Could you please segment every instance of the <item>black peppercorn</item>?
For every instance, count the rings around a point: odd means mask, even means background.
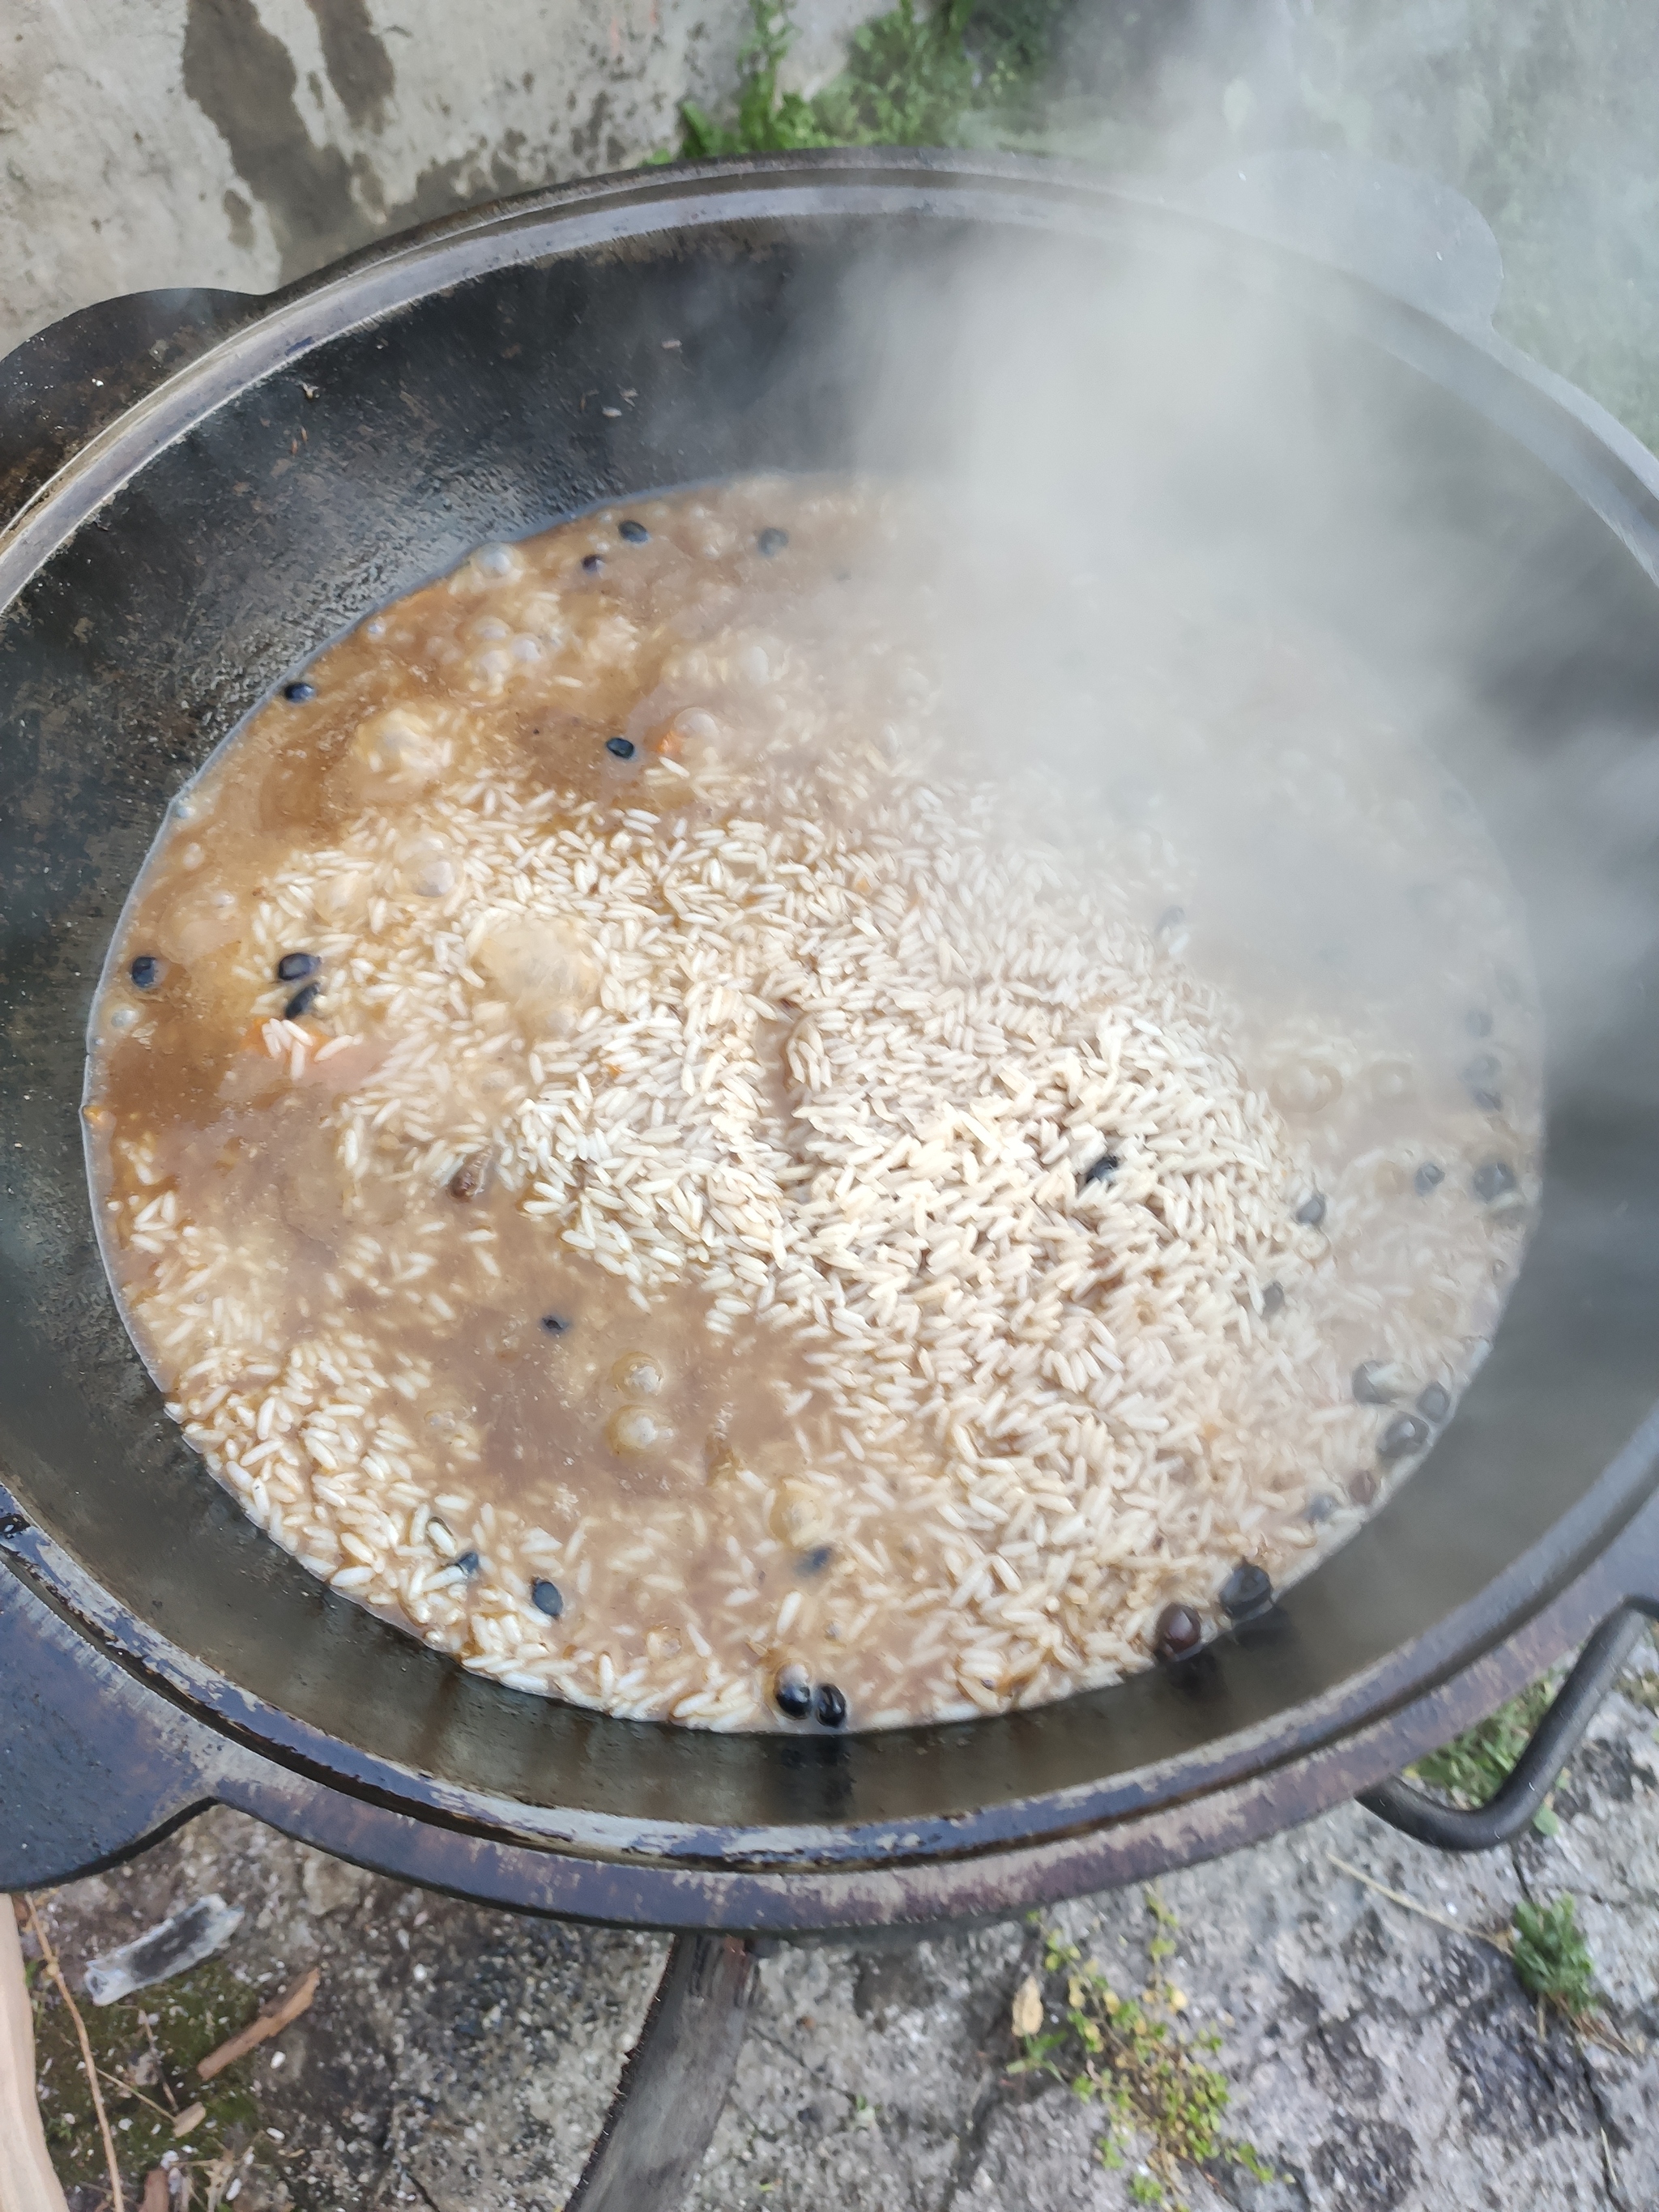
[[[1158,1615],[1153,1629],[1153,1646],[1156,1656],[1164,1661],[1182,1658],[1197,1648],[1202,1639],[1202,1622],[1195,1610],[1179,1602],[1166,1605]]]
[[[1386,1362],[1368,1360],[1360,1364],[1353,1371],[1352,1381],[1352,1394],[1356,1401],[1363,1404],[1382,1405],[1390,1403],[1397,1395],[1391,1370]]]
[[[1241,1561],[1226,1580],[1218,1595],[1220,1605],[1236,1624],[1267,1610],[1273,1601],[1271,1578],[1262,1568],[1254,1563]]]
[[[1378,1455],[1383,1461],[1389,1462],[1413,1455],[1425,1449],[1431,1440],[1431,1431],[1427,1422],[1415,1414],[1402,1414],[1389,1424],[1378,1443]]]
[[[799,1719],[806,1717],[812,1710],[813,1696],[811,1685],[805,1668],[793,1662],[780,1671],[774,1684],[773,1695],[780,1711],[790,1718]]]
[[[817,1719],[823,1726],[830,1729],[839,1729],[843,1726],[848,1717],[848,1704],[843,1693],[835,1684],[824,1683],[818,1686],[814,1701],[814,1710]]]
[[[1441,1384],[1436,1381],[1426,1386],[1415,1401],[1417,1411],[1429,1422],[1437,1425],[1444,1421],[1451,1410],[1452,1401],[1449,1392]]]

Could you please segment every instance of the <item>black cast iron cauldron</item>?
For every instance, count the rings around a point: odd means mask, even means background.
[[[270,300],[177,292],[111,303],[32,340],[0,370],[0,467],[14,516],[0,537],[0,1886],[34,1887],[114,1862],[214,1801],[369,1866],[515,1909],[686,1930],[645,2054],[701,2072],[712,2127],[753,1948],[730,1939],[925,1925],[1024,1907],[1218,1853],[1358,1793],[1416,1834],[1466,1848],[1519,1830],[1659,1591],[1659,960],[1638,927],[1604,973],[1542,961],[1552,1033],[1547,1175],[1533,1247],[1487,1361],[1425,1467],[1345,1551],[1195,1661],[1034,1713],[866,1737],[716,1736],[604,1718],[488,1685],[331,1594],[254,1528],[182,1445],[118,1319],[92,1235],[77,1118],[89,1000],[121,902],[177,785],[316,642],[489,539],[522,534],[605,497],[763,467],[830,467],[865,451],[859,273],[878,258],[900,297],[939,302],[964,253],[1058,263],[1073,290],[1107,303],[1133,271],[1174,270],[1212,322],[1186,335],[1219,364],[1184,441],[1186,522],[1231,541],[1381,667],[1425,656],[1480,710],[1437,732],[1454,769],[1494,798],[1492,821],[1540,930],[1560,935],[1571,885],[1622,868],[1633,911],[1649,907],[1652,840],[1616,839],[1560,769],[1593,731],[1636,757],[1659,709],[1659,466],[1597,409],[1491,335],[1490,238],[1456,202],[1349,180],[1347,245],[1309,239],[1305,214],[1343,195],[1292,161],[1181,208],[1051,166],[981,155],[859,152],[657,171],[534,194],[392,240]],[[1558,1657],[1603,1623],[1499,1808],[1461,1822],[1386,1778]],[[890,458],[928,447],[949,346],[885,405]],[[660,2170],[684,2172],[708,2132],[683,2108]],[[1269,300],[1274,342],[1243,359],[1227,333]],[[584,2201],[647,2201],[613,2158]],[[1333,264],[1360,250],[1377,283]]]

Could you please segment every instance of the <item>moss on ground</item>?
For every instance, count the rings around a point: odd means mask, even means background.
[[[1448,1795],[1459,1807],[1478,1807],[1489,1802],[1509,1776],[1553,1698],[1560,1676],[1553,1673],[1532,1684],[1488,1717],[1417,1762],[1412,1772],[1418,1780]],[[1659,1674],[1632,1666],[1619,1685],[1631,1702],[1659,1714]],[[1557,1833],[1560,1824],[1548,1799],[1533,1822],[1536,1832],[1547,1837]]]
[[[258,2162],[276,2165],[279,2149],[262,2131],[251,2055],[203,2083],[194,2071],[202,2058],[253,2019],[264,1993],[238,1979],[221,1960],[210,1960],[193,1972],[104,2008],[77,1994],[121,2167],[135,2201],[144,2174],[171,2150],[192,2175],[194,2202],[212,2206],[250,2149]],[[78,2039],[64,2000],[39,1960],[27,1967],[33,2005],[43,2122],[54,2166],[65,2186],[108,2187],[105,2156]],[[206,2117],[182,2140],[173,2133],[173,2117],[200,2102]]]

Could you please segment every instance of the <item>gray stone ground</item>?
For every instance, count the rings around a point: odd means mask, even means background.
[[[1659,2201],[1659,1674],[1650,1670],[1607,1707],[1558,1796],[1559,1836],[1468,1862],[1428,1853],[1349,1807],[1244,1854],[1165,1879],[1160,1892],[1182,1923],[1171,1976],[1190,1996],[1190,2019],[1220,2031],[1237,2131],[1263,2151],[1280,2179],[1264,2185],[1233,2168],[1185,2189],[1191,2212],[1653,2212]],[[185,2142],[202,2185],[222,2153],[242,2177],[237,2212],[355,2212],[405,2204],[429,2212],[552,2212],[574,2181],[666,1950],[662,1941],[515,1919],[372,1878],[224,1813],[210,1814],[127,1869],[61,1890],[42,1904],[72,1984],[88,1959],[214,1888],[249,1916],[213,1974],[247,1984],[241,2008],[318,1963],[322,1986],[312,2012],[243,2068],[229,2109]],[[1011,2078],[1010,1999],[1040,1953],[1039,1930],[1017,1923],[909,1948],[792,1949],[772,1957],[736,2082],[692,2203],[699,2212],[1120,2212],[1134,2172],[1107,2172],[1095,2157],[1098,2119],[1060,2085]],[[1338,1857],[1471,1932],[1505,1926],[1517,1899],[1576,1895],[1606,1998],[1601,2044],[1539,2017],[1495,1949],[1388,1901],[1334,1863]],[[1076,1901],[1054,1921],[1128,1993],[1145,1981],[1150,1916],[1139,1889]],[[47,2006],[43,2049],[58,2048],[56,2099],[73,2063]],[[124,2142],[143,2109],[116,2096]],[[106,2191],[77,2187],[74,2212],[92,2212]]]

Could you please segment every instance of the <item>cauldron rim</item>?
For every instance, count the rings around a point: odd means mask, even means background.
[[[1650,1419],[1555,1527],[1466,1606],[1325,1695],[1216,1741],[1207,1760],[1184,1754],[1096,1785],[1006,1802],[995,1819],[723,1829],[528,1808],[361,1751],[246,1693],[126,1610],[44,1531],[27,1527],[5,1541],[13,1558],[112,1655],[158,1683],[218,1731],[278,1763],[451,1827],[609,1862],[657,1868],[671,1881],[702,1869],[771,1869],[799,1876],[999,1852],[1012,1855],[1234,1786],[1352,1736],[1431,1691],[1546,1609],[1636,1512],[1654,1485],[1659,1419]],[[846,213],[973,214],[981,201],[1004,220],[1092,226],[1120,220],[1208,229],[1258,258],[1270,277],[1302,281],[1307,264],[1087,172],[1015,156],[851,150],[826,155],[775,156],[677,167],[552,188],[435,223],[374,246],[259,302],[224,337],[88,441],[0,535],[0,607],[123,484],[227,397],[400,306],[483,271],[696,226]],[[1455,392],[1472,393],[1623,538],[1652,574],[1659,537],[1659,467],[1582,396],[1485,332],[1460,330],[1328,269],[1318,276],[1334,311]],[[848,1747],[825,1741],[810,1757],[833,1763]],[[992,1721],[954,1724],[974,1734],[1006,1725]]]

